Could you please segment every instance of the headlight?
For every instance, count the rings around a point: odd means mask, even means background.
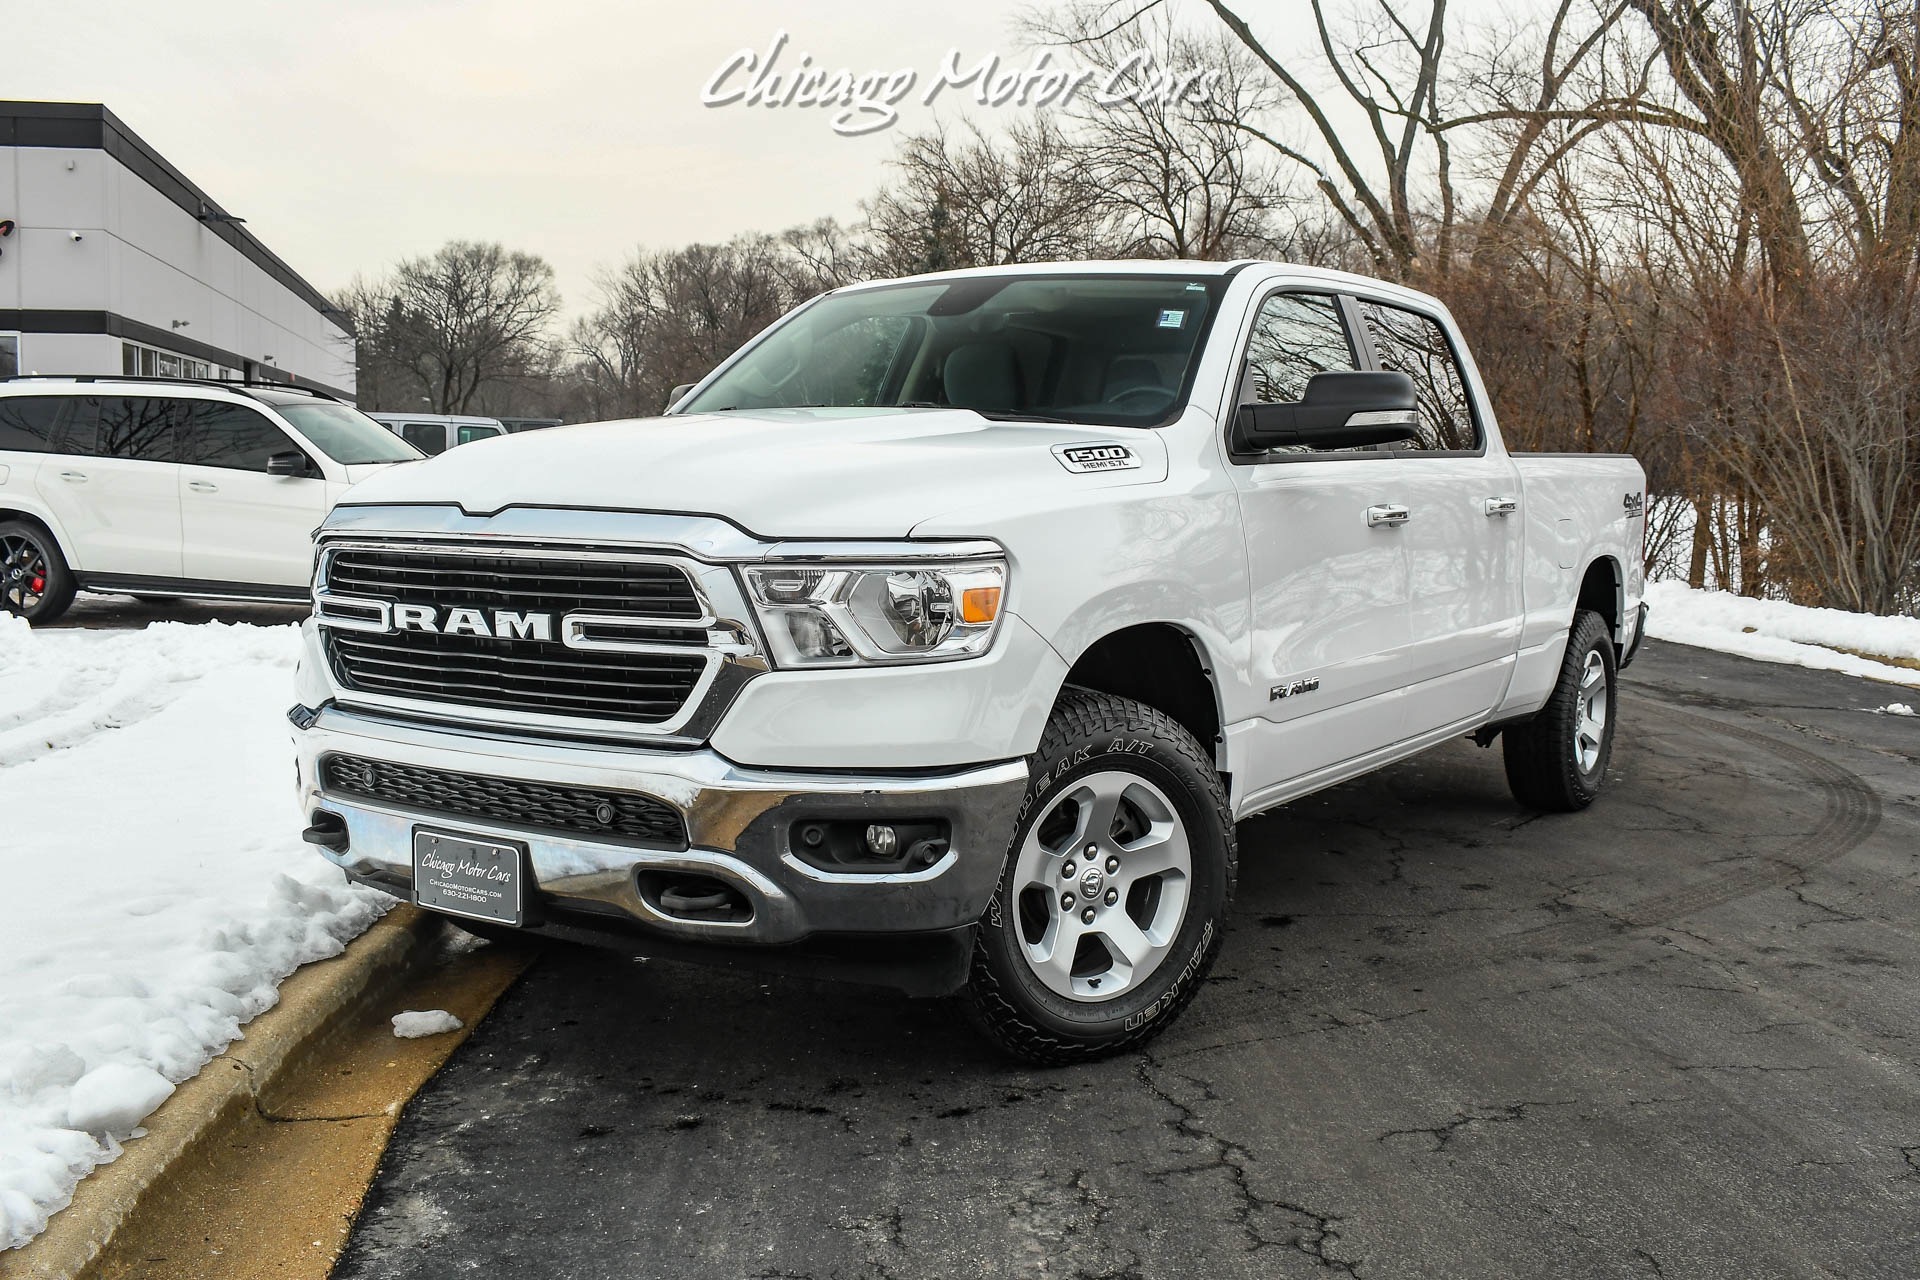
[[[963,659],[984,653],[992,643],[1008,573],[1003,561],[972,560],[964,562],[887,565],[755,565],[744,570],[751,597],[778,666],[853,666]]]

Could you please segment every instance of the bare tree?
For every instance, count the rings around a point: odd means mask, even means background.
[[[1270,214],[1286,200],[1284,186],[1247,127],[1276,108],[1280,95],[1254,59],[1224,32],[1205,38],[1179,27],[1164,8],[1116,28],[1109,19],[1110,4],[1084,1],[1034,17],[1029,28],[1039,39],[1072,48],[1105,78],[1127,75],[1140,53],[1148,53],[1157,68],[1204,68],[1212,73],[1205,92],[1192,100],[1173,100],[1142,93],[1107,106],[1076,99],[1066,110],[1068,137],[1078,152],[1102,214],[1113,221],[1128,256],[1220,259],[1260,252],[1275,240]]]
[[[775,236],[747,236],[721,245],[696,245],[678,250],[639,254],[599,279],[600,307],[575,325],[570,339],[590,396],[605,417],[659,413],[674,385],[698,379],[764,327],[817,290],[816,261],[791,254]],[[813,252],[821,252],[819,225],[801,238]]]
[[[1051,116],[1039,115],[1016,121],[999,140],[972,123],[957,131],[942,129],[904,139],[893,161],[898,181],[868,203],[865,232],[875,273],[887,275],[974,266],[1112,256],[1120,236],[1109,222],[1083,153]]]
[[[430,256],[401,262],[387,287],[396,337],[395,356],[412,371],[435,413],[470,412],[483,388],[534,375],[545,364],[548,327],[560,305],[550,265],[535,255],[508,251],[498,244],[455,241]]]

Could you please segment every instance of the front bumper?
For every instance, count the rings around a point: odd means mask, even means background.
[[[710,749],[676,751],[576,745],[425,727],[329,705],[296,718],[295,740],[302,816],[311,824],[323,812],[344,821],[347,847],[320,851],[355,879],[411,898],[413,830],[420,825],[525,843],[530,855],[529,922],[551,922],[567,933],[602,932],[736,946],[778,947],[825,935],[931,934],[968,926],[982,915],[994,891],[1029,775],[1023,759],[953,770],[887,774],[741,768]],[[323,788],[321,760],[333,752],[412,766],[565,786],[645,793],[679,810],[689,836],[685,850],[668,850],[504,826],[474,817],[399,807]],[[951,828],[950,850],[929,868],[882,875],[822,871],[795,857],[788,837],[795,821],[945,818]],[[681,871],[723,881],[746,899],[752,914],[739,921],[690,920],[666,914],[641,891],[643,874]]]

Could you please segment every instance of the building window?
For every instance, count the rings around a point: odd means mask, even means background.
[[[229,376],[230,371],[222,367],[130,342],[122,342],[123,374],[134,376],[206,379]]]
[[[19,334],[0,334],[0,378],[9,378],[17,375],[19,371]]]

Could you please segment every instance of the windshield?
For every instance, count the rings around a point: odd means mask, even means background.
[[[316,447],[338,463],[350,465],[418,460],[424,455],[369,417],[346,405],[332,402],[278,403],[275,408]]]
[[[969,408],[991,418],[1146,427],[1166,423],[1186,402],[1197,356],[1227,278],[1219,275],[1053,275],[980,277],[853,290],[829,295],[791,315],[703,390],[676,406],[674,413],[722,412],[741,409],[847,406]]]

